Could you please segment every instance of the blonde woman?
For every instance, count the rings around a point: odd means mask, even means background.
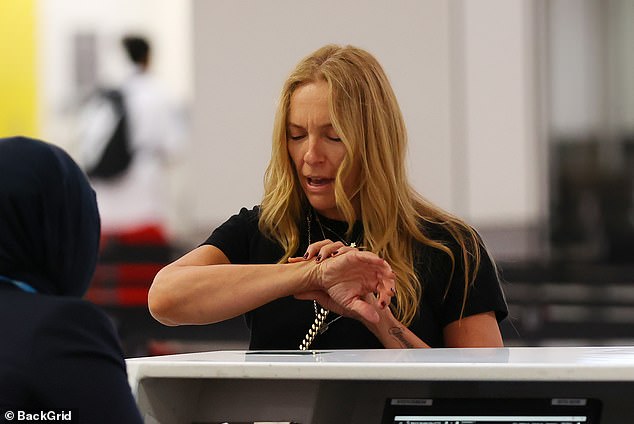
[[[327,45],[301,60],[284,85],[275,119],[272,155],[265,177],[265,194],[260,206],[242,210],[223,224],[200,246],[158,272],[150,291],[149,308],[154,317],[166,325],[214,323],[244,314],[251,332],[250,349],[322,349],[454,347],[503,346],[498,323],[508,312],[494,265],[476,232],[469,225],[421,198],[408,183],[405,166],[407,136],[398,103],[382,67],[370,53],[356,47]]]

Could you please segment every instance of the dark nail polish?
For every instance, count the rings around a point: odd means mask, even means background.
[[[334,256],[338,254],[340,252],[336,251],[333,251],[335,252],[332,252],[331,256]]]
[[[303,257],[305,259],[307,259],[309,255],[307,251]]]
[[[316,262],[319,262],[321,260],[322,256],[320,255],[319,254],[316,258]]]

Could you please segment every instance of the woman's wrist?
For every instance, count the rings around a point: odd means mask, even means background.
[[[413,348],[430,347],[417,337],[403,324],[392,314],[391,309],[388,307],[379,312],[380,320],[376,323],[364,321],[365,325],[386,348],[398,348],[402,349],[409,348]]]
[[[382,334],[387,334],[390,328],[400,325],[402,325],[394,316],[391,311],[390,307],[387,307],[382,310],[377,308],[377,311],[379,315],[379,321],[375,323],[370,322],[366,320],[361,320],[364,324],[376,337],[380,339]]]
[[[303,261],[290,264],[297,267],[299,275],[299,281],[298,292],[305,292],[318,290],[322,290],[321,265],[314,260],[307,260]]]

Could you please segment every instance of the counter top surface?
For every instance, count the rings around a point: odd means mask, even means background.
[[[610,347],[526,347],[462,349],[358,350],[310,351],[219,351],[127,359],[127,366],[131,383],[150,377],[181,378],[232,378],[333,380],[348,379],[370,380],[487,381],[634,381],[634,346],[614,346]]]

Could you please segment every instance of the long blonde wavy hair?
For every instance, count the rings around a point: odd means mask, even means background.
[[[469,225],[427,201],[412,188],[407,179],[405,160],[407,141],[406,131],[399,105],[386,75],[379,63],[372,55],[362,49],[350,46],[326,45],[301,60],[283,86],[274,122],[271,160],[265,174],[265,190],[258,226],[263,233],[280,243],[286,253],[279,263],[284,263],[296,251],[300,242],[299,225],[302,221],[308,201],[302,189],[287,149],[287,121],[291,96],[299,86],[321,80],[326,81],[329,87],[329,106],[332,125],[346,147],[347,154],[338,170],[335,181],[335,202],[348,224],[348,236],[356,219],[362,219],[364,231],[363,247],[385,259],[396,273],[397,281],[396,302],[392,312],[405,325],[409,325],[417,314],[422,292],[422,284],[414,271],[414,240],[441,251],[451,259],[453,273],[458,261],[464,271],[463,313],[469,286],[475,277],[480,261],[479,237]],[[357,217],[342,184],[356,160],[361,163],[360,182],[357,195],[360,199],[361,216]],[[456,257],[449,247],[425,234],[423,222],[437,223],[445,227],[461,248],[460,257]]]

